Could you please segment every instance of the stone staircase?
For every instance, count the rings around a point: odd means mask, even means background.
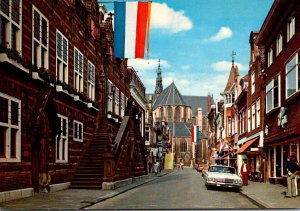
[[[108,133],[103,133],[96,131],[94,135],[93,139],[88,148],[81,159],[80,162],[72,179],[70,188],[94,189],[101,189],[104,176],[104,159],[103,161],[104,148],[108,140]]]

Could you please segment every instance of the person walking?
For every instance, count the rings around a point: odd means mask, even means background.
[[[243,185],[248,186],[248,176],[250,172],[250,167],[247,165],[246,160],[243,160],[243,163],[241,167],[240,172],[242,177],[243,183]]]
[[[286,165],[286,170],[288,171],[287,176],[287,192],[285,196],[287,198],[296,197],[296,186],[295,179],[298,168],[296,157],[294,155],[290,155],[292,156],[289,156]]]
[[[157,175],[159,168],[159,164],[158,159],[154,165],[154,171],[155,175]]]

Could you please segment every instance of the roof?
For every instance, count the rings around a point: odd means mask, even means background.
[[[208,110],[207,101],[207,97],[205,96],[183,96],[183,98],[187,105],[191,106],[192,110],[192,114],[193,116],[197,116],[197,110],[198,108],[202,108],[202,114],[205,115],[207,114]],[[212,103],[213,105],[213,102]]]
[[[191,128],[192,124],[191,123],[181,122],[169,122],[168,125],[171,132],[172,130],[172,136],[177,137],[191,137]],[[206,138],[201,132],[200,130],[199,132],[199,138],[200,140]]]
[[[239,71],[237,66],[232,65],[228,79],[227,84],[225,88],[224,93],[226,92],[230,92],[230,91],[232,87],[232,86],[235,82],[236,77],[239,76]]]
[[[174,82],[172,82],[167,88],[163,90],[159,96],[155,99],[153,99],[153,109],[154,109],[160,106],[169,105],[186,105],[186,104],[183,99]]]

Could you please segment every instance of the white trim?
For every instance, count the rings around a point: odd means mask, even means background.
[[[46,54],[45,63],[43,67],[47,69],[49,68],[49,20],[33,5],[32,6],[32,64],[34,64],[35,57],[34,56],[35,49],[34,47],[34,43],[37,42],[39,46],[38,49],[38,57],[36,66],[39,68],[40,67],[42,67],[41,60],[42,62],[42,46],[45,50],[46,48]],[[39,21],[40,21],[39,26],[40,34],[40,38],[39,40],[34,37],[34,13],[35,11],[39,14],[41,18]],[[46,47],[42,42],[42,32],[41,28],[42,26],[41,22],[43,18],[47,23],[47,41]]]
[[[79,92],[83,92],[83,75],[84,69],[83,71],[84,65],[84,60],[83,55],[75,46],[74,48],[74,88],[78,90]],[[78,55],[78,62],[77,65],[75,59],[76,57],[76,52]],[[78,69],[77,71],[76,69],[76,65]],[[80,68],[82,72],[80,74]],[[81,67],[80,64],[80,59],[81,61]],[[78,77],[78,78],[76,77],[77,75]],[[81,60],[80,58],[81,55]]]
[[[95,65],[90,61],[88,61],[88,73],[87,77],[88,91],[88,96],[91,100],[95,100]],[[92,80],[89,79],[90,75],[90,72],[92,72],[93,76],[92,75]]]
[[[68,161],[68,118],[60,114],[58,114],[58,116],[61,120],[60,124],[61,126],[61,131],[60,138],[58,141],[56,136],[55,143],[55,159],[56,163],[67,163]],[[66,122],[66,133],[67,134],[63,135],[63,120],[67,121]],[[57,155],[57,148],[59,148],[60,155]],[[65,144],[64,142],[63,144],[63,139],[65,139]],[[64,152],[62,152],[62,149],[64,149]],[[65,158],[63,160],[63,154]],[[62,145],[64,144],[64,146]]]
[[[67,84],[68,84],[69,72],[68,58],[69,56],[69,43],[67,38],[57,29],[56,32],[56,79],[66,83]],[[61,57],[62,58],[58,57],[58,50],[57,45],[58,47],[58,36],[59,34],[62,38],[61,49]],[[64,46],[63,42],[66,41],[67,43],[67,47],[66,45],[67,50],[66,61],[64,59]],[[57,60],[58,61],[59,59],[60,63],[58,64]],[[65,68],[64,69],[64,64],[67,67]],[[64,76],[65,74],[65,78]]]
[[[83,123],[76,120],[74,120],[73,123],[73,141],[83,142]],[[77,126],[78,128],[80,124],[81,126],[81,138],[76,136],[79,136],[79,131],[80,133],[79,128],[75,129]],[[75,130],[76,132],[77,130],[78,134],[75,134]]]
[[[5,158],[0,158],[0,162],[21,162],[21,100],[18,99],[5,94],[0,92],[0,97],[4,98],[8,100],[8,121],[7,123],[3,122],[0,122],[0,126],[8,128],[7,129],[6,134],[5,151]],[[18,103],[18,125],[12,125],[11,122],[11,101]],[[16,156],[15,158],[11,158],[10,146],[11,144],[11,130],[9,129],[13,129],[17,130],[16,133],[16,142],[15,151]]]

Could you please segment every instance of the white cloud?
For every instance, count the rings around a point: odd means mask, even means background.
[[[132,66],[136,71],[143,71],[152,70],[156,70],[158,66],[158,59],[148,59],[150,60],[144,59],[128,59],[128,66]],[[161,69],[162,68],[169,68],[170,66],[170,64],[165,60],[160,60]]]
[[[184,65],[180,67],[182,70],[189,70],[191,67],[188,65]]]
[[[211,64],[212,69],[218,71],[228,71],[230,70],[232,66],[232,62],[226,61],[222,61],[218,62]],[[236,62],[233,64],[237,65],[240,71],[246,70],[246,66],[242,65],[243,64],[237,63]]]
[[[209,38],[209,41],[216,42],[220,41],[224,39],[230,38],[232,35],[233,34],[231,29],[228,27],[221,27],[218,32],[218,33],[213,36]]]
[[[174,9],[169,7],[166,3],[161,3],[163,4],[157,3],[152,3],[151,14],[151,21],[150,23],[152,28],[164,29],[171,33],[176,33],[182,31],[186,31],[192,29],[193,25],[191,20],[187,17],[184,15],[184,11],[182,10],[178,11],[174,11]]]

